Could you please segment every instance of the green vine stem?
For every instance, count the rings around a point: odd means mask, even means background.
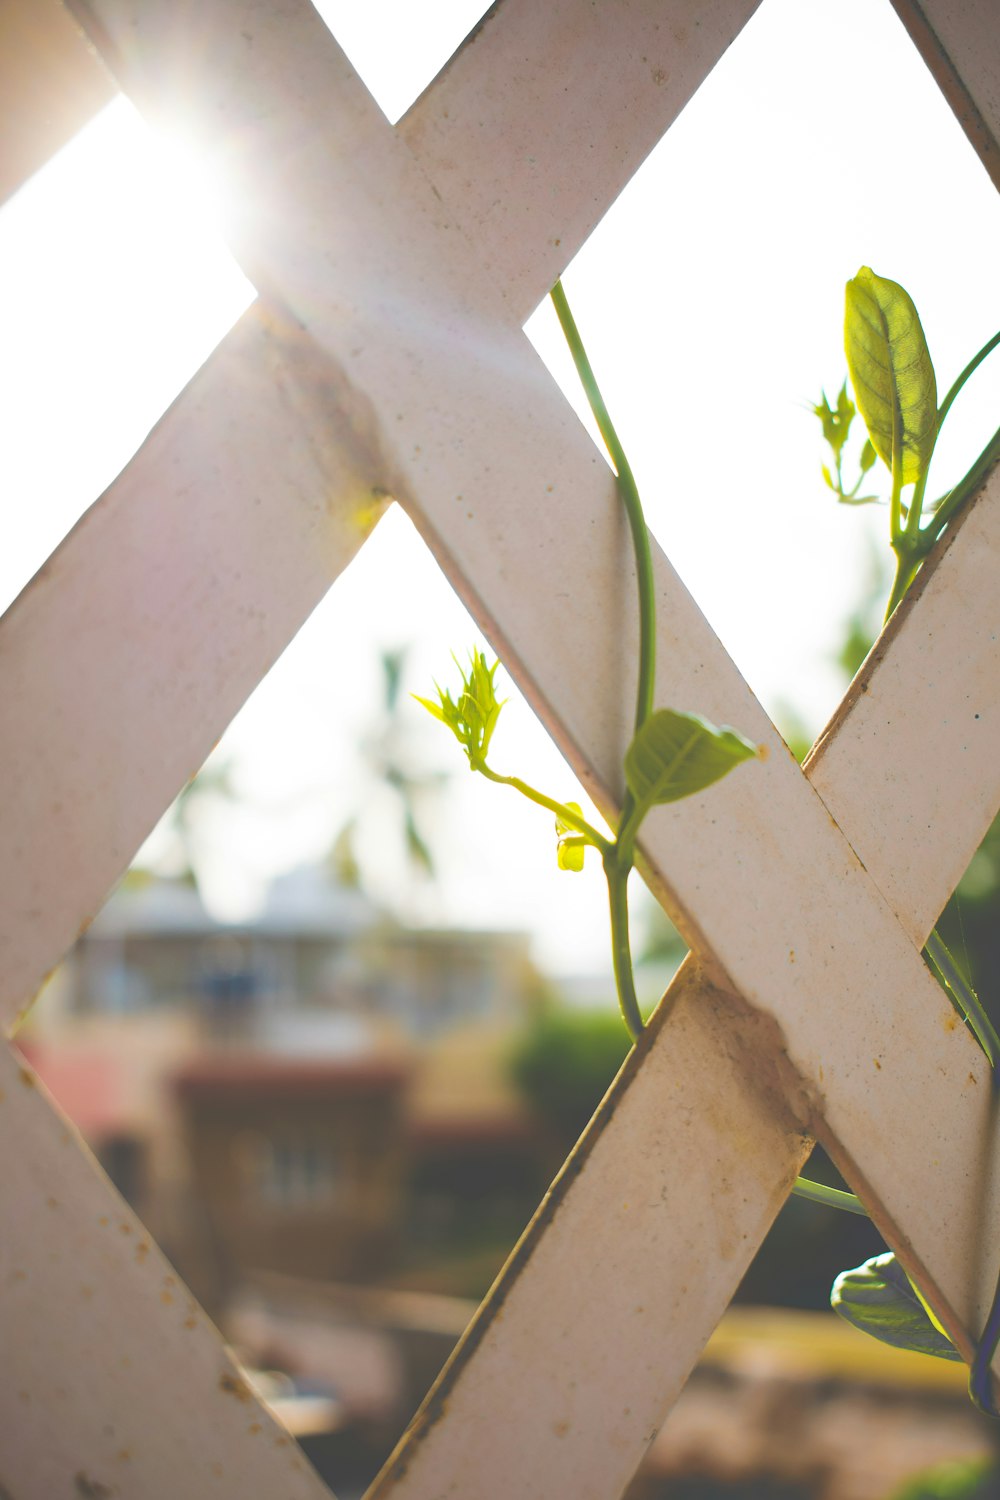
[[[981,347],[956,378],[937,411],[931,451],[910,500],[905,526],[901,524],[902,461],[896,447],[899,412],[894,410],[892,474],[893,483],[890,514],[891,545],[897,556],[897,569],[885,616],[886,621],[903,597],[922,563],[939,539],[946,527],[973,493],[979,488],[1000,458],[1000,428],[995,434],[967,473],[933,508],[932,518],[926,527],[921,527],[923,504],[934,450],[942,427],[956,398],[973,373],[1000,343],[999,331]]]
[[[968,380],[978,367],[1000,343],[1000,331],[998,331],[972,358],[953,383],[939,408],[937,422],[938,433],[955,399]]]
[[[555,816],[581,833],[589,843],[601,851],[603,857],[607,858],[614,850],[614,842],[605,837],[585,819],[566,804],[548,797],[517,777],[505,775],[495,772],[482,760],[473,761],[473,768],[494,783],[512,787],[528,800],[552,812]]]
[[[974,1405],[987,1416],[998,1418],[1000,1414],[993,1402],[991,1369],[993,1358],[1000,1340],[1000,1281],[999,1279],[988,1316],[970,1368],[969,1393]]]
[[[655,592],[649,535],[635,478],[601,392],[561,282],[557,281],[549,294],[591,410],[616,472],[617,487],[628,518],[636,566],[639,610],[639,659],[634,729],[637,734],[652,712],[655,681],[655,649],[656,645]],[[643,1023],[635,991],[630,942],[627,890],[628,877],[633,864],[631,846],[623,844],[622,831],[631,824],[635,808],[631,792],[626,787],[614,845],[601,851],[608,885],[613,965],[621,1015],[634,1042],[642,1033]]]
[[[965,979],[936,928],[929,935],[925,950],[926,954],[976,1038],[990,1063],[996,1079],[1000,1074],[1000,1038],[976,993]]]
[[[613,845],[604,853],[603,862],[608,886],[611,923],[613,968],[622,1016],[633,1042],[638,1041],[644,1029],[644,1025],[635,990],[630,946],[627,895],[629,869],[623,869],[619,862],[616,849]]]
[[[809,1200],[869,1218],[867,1210],[855,1194],[812,1181],[802,1177],[797,1177],[792,1190],[793,1194]]]
[[[989,442],[967,473],[941,501],[934,516],[933,531],[928,532],[931,537],[930,546],[937,540],[944,528],[954,517],[965,503],[983,484],[991,471],[1000,460],[1000,427]]]
[[[550,296],[590,407],[615,469],[619,489],[630,527],[636,563],[639,600],[640,638],[637,699],[634,728],[637,733],[652,711],[655,673],[655,593],[649,536],[635,479],[609,414],[560,280],[551,289]]]
[[[559,287],[559,304],[573,334],[573,352],[622,475],[618,489],[626,496],[636,544],[637,571],[640,577],[642,662],[636,712],[640,725],[625,757],[626,792],[615,836],[606,836],[585,819],[579,805],[553,799],[517,777],[498,773],[488,765],[487,754],[503,703],[497,699],[494,678],[497,663],[490,667],[478,647],[471,650],[467,670],[456,660],[463,677],[457,699],[436,683],[437,701],[416,695],[417,701],[453,732],[468,757],[470,769],[498,784],[509,786],[555,816],[559,864],[563,869],[582,869],[585,845],[599,850],[608,886],[614,976],[623,1019],[634,1042],[644,1029],[635,989],[628,916],[628,878],[634,864],[634,843],[641,821],[651,806],[681,798],[712,784],[736,764],[755,755],[758,749],[735,730],[712,726],[698,716],[665,710],[652,714],[655,620],[651,549],[634,480],[594,380],[580,337]],[[706,766],[706,744],[712,749]],[[641,741],[642,755],[633,754]]]

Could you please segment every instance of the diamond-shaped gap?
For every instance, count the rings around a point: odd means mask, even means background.
[[[207,765],[231,765],[247,816],[212,819],[222,828],[205,827],[197,861],[211,909],[220,919],[244,918],[258,909],[270,879],[326,855],[344,822],[359,813],[359,847],[366,883],[375,898],[407,922],[531,930],[541,964],[555,973],[592,972],[608,962],[603,934],[604,902],[601,879],[558,872],[550,815],[515,794],[469,774],[464,755],[449,734],[410,697],[415,693],[433,698],[435,681],[457,694],[458,666],[474,642],[490,650],[404,512],[393,507],[233,721]],[[366,764],[384,707],[383,652],[406,650],[398,707],[400,756],[413,762],[414,774],[448,777],[436,831],[431,797],[425,814],[442,866],[440,888],[423,884],[408,870],[393,797],[378,796],[377,778]],[[577,781],[511,680],[501,670],[502,696],[507,699],[491,749],[491,766],[523,777],[555,797],[587,801]],[[173,859],[162,827],[141,851],[140,864]]]
[[[211,188],[199,184],[193,164],[180,162],[154,137],[132,106],[120,96],[104,109],[0,210],[0,320],[4,329],[0,361],[0,399],[4,415],[4,442],[0,451],[0,496],[4,497],[5,544],[0,572],[0,611],[8,605],[83,512],[113,480],[162,414],[252,300],[255,292],[233,260],[212,221]]]
[[[455,688],[455,654],[482,638],[403,511],[393,507],[248,701],[177,808],[172,809],[18,1032],[17,1043],[191,1287],[251,1362],[282,1347],[302,1390],[339,1387],[342,1401],[388,1402],[399,1382],[398,1350],[381,1334],[350,1326],[359,1296],[322,1283],[368,1283],[368,1321],[391,1320],[396,1304],[385,1287],[477,1298],[483,1294],[628,1049],[609,973],[605,885],[595,864],[576,876],[557,871],[551,815],[468,773],[459,748],[408,694],[431,693],[434,678]],[[588,799],[513,684],[503,679],[504,706],[490,761],[560,798]],[[440,865],[437,891],[406,866],[398,797],[376,764],[381,756],[430,790],[419,826]],[[434,1304],[425,1339],[441,1359],[472,1308],[462,1301]],[[534,1020],[554,1000],[570,1021],[540,1029],[523,1071],[526,1103],[509,1069]],[[651,1007],[681,955],[678,942],[639,975],[642,998]],[[395,714],[387,714],[380,653],[409,647]],[[354,820],[361,886],[349,885],[341,831]],[[370,1179],[368,1239],[362,1246],[360,1180]],[[402,1430],[416,1389],[383,1416]],[[637,947],[650,899],[637,891]],[[347,1476],[323,1471],[338,1492]]]
[[[1000,233],[1000,209],[991,183],[887,0],[855,0],[831,10],[766,0],[582,249],[565,276],[566,289],[642,490],[651,527],[757,694],[787,730],[816,732],[834,707],[845,682],[833,664],[847,620],[870,587],[870,550],[888,554],[886,511],[839,508],[819,476],[823,453],[818,424],[807,409],[823,387],[835,394],[845,372],[842,338],[843,284],[864,263],[908,286],[922,313],[943,390],[1000,322],[1000,293],[993,270]],[[944,430],[933,485],[952,483],[993,431],[1000,387],[1000,362],[980,371]],[[580,401],[552,313],[544,304],[527,328],[579,407]],[[907,187],[893,188],[888,173],[899,137],[906,139]]]
[[[491,6],[483,0],[439,0],[432,8],[415,6],[404,0],[375,0],[360,6],[348,0],[314,0],[315,7],[390,122],[395,124],[442,69]]]

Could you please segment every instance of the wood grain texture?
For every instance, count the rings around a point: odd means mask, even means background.
[[[503,288],[513,318],[523,324],[756,9],[760,0],[622,0],[593,6],[588,0],[560,0],[540,6],[533,0],[501,0],[400,122],[398,129],[433,182],[476,237],[484,270]]]

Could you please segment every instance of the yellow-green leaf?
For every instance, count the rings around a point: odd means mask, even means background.
[[[585,837],[570,823],[557,814],[555,821],[555,826],[557,837],[557,863],[560,870],[579,872],[583,870],[586,841]],[[579,803],[571,800],[564,804],[568,810],[582,817],[582,809]]]
[[[584,868],[585,841],[581,835],[561,839],[557,845],[557,863],[560,870],[575,872],[581,872]]]
[[[879,456],[892,470],[894,433],[900,449],[897,456],[903,484],[918,482],[927,468],[937,432],[937,397],[935,373],[917,311],[907,292],[898,283],[878,276],[868,267],[862,267],[846,287],[845,342],[848,366],[858,408],[868,428],[870,440]]]
[[[626,753],[624,765],[626,780],[641,813],[654,805],[672,802],[699,792],[724,776],[739,763],[757,755],[757,746],[729,727],[719,728],[697,715],[664,709],[652,714],[635,736]]]

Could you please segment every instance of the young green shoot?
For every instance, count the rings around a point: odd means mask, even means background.
[[[494,685],[496,662],[490,667],[479,648],[472,649],[457,700],[438,686],[438,701],[419,699],[430,712],[450,728],[467,754],[470,768],[496,783],[513,787],[529,800],[554,814],[559,869],[581,871],[588,846],[599,851],[608,889],[613,968],[620,1009],[633,1042],[639,1039],[644,1025],[636,993],[630,944],[627,888],[640,826],[652,807],[676,801],[705,789],[742,762],[756,756],[759,748],[730,727],[719,728],[695,714],[653,708],[656,633],[655,596],[649,536],[635,479],[609,414],[561,283],[552,288],[552,301],[592,411],[614,467],[617,486],[629,523],[636,565],[640,636],[634,736],[624,758],[625,792],[615,835],[604,835],[584,818],[578,803],[548,797],[519,778],[498,773],[488,763],[487,754],[502,704],[497,700]]]
[[[1000,342],[998,332],[967,362],[938,407],[936,374],[916,307],[907,292],[897,283],[863,266],[845,289],[845,345],[849,374],[857,405],[848,396],[846,382],[832,408],[824,392],[812,410],[819,419],[834,462],[823,466],[824,481],[843,503],[860,504],[875,502],[877,495],[858,495],[862,481],[880,458],[890,474],[890,544],[896,556],[896,574],[886,609],[887,620],[944,531],[1000,459],[1000,428],[958,484],[928,504],[926,494],[934,451],[944,422],[964,385]],[[844,449],[856,411],[861,413],[868,435],[861,453],[859,477],[851,489],[845,489],[843,474]]]

